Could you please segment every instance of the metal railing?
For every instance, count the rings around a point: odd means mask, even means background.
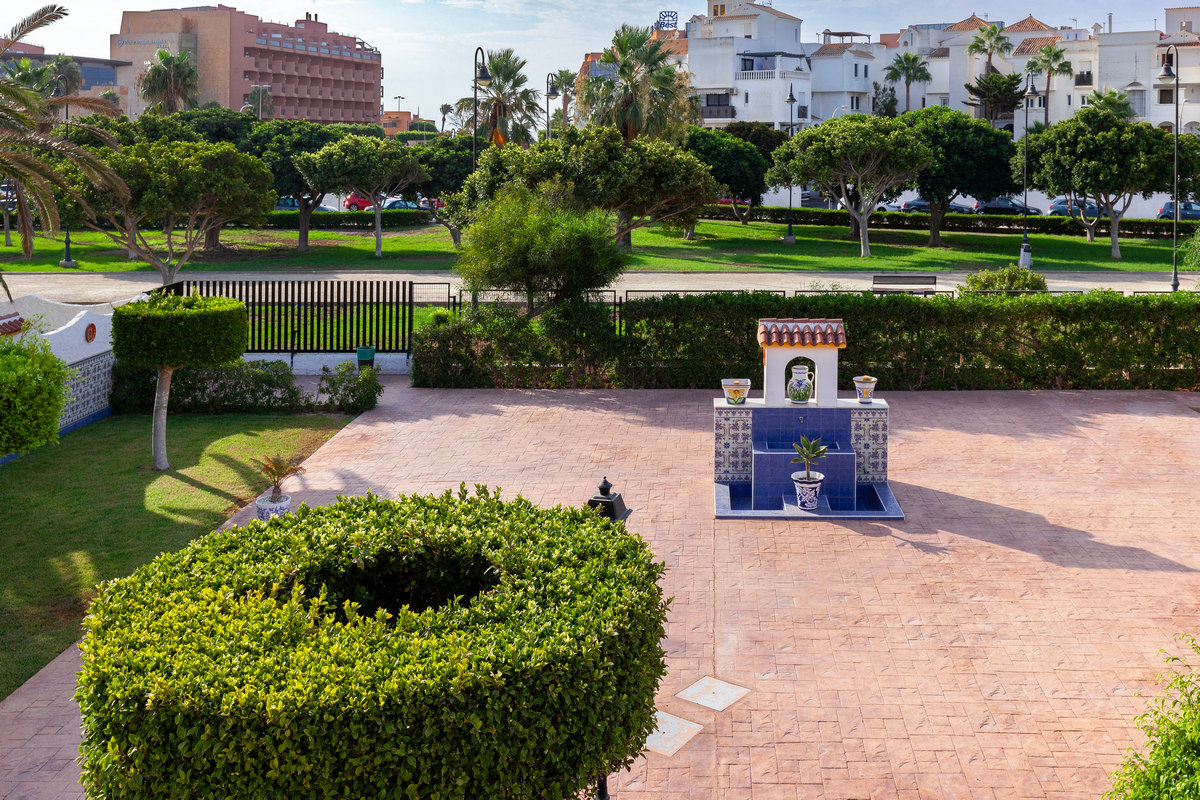
[[[1093,73],[1089,71],[1075,73],[1074,80],[1076,87],[1089,86],[1093,85]]]
[[[736,110],[734,106],[703,106],[701,109],[701,117],[705,119],[733,119],[736,115]]]

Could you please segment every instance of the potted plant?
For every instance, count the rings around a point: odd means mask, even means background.
[[[791,474],[797,493],[797,504],[801,510],[811,511],[816,510],[821,486],[824,478],[824,474],[811,471],[812,464],[826,456],[828,448],[822,445],[819,437],[810,440],[802,435],[800,443],[792,443],[797,455],[791,463],[805,463],[804,472],[798,471]]]
[[[282,493],[281,482],[288,477],[303,473],[304,469],[300,466],[301,456],[288,459],[279,453],[274,456],[268,456],[261,460],[252,460],[253,464],[273,483],[270,497],[261,497],[256,500],[257,518],[264,521],[291,512],[291,497]]]

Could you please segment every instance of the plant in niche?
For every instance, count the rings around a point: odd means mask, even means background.
[[[291,476],[304,473],[304,469],[300,466],[301,456],[295,456],[289,460],[279,453],[273,456],[266,456],[262,460],[252,459],[252,463],[272,482],[272,492],[270,496],[270,502],[277,503],[281,501],[283,497],[281,487],[282,481]]]
[[[797,453],[797,457],[793,458],[791,463],[805,463],[805,480],[811,480],[811,465],[827,455],[828,448],[822,445],[819,437],[810,440],[802,435],[800,443],[793,443],[793,447]]]

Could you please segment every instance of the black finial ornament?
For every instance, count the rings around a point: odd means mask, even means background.
[[[612,485],[605,476],[597,487],[599,492],[586,502],[588,506],[597,510],[600,515],[605,518],[620,521],[627,519],[632,512],[626,507],[620,493],[611,493]]]

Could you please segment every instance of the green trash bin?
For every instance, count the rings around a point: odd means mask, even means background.
[[[357,347],[357,356],[358,366],[360,370],[367,367],[374,367],[376,348],[372,346]]]

